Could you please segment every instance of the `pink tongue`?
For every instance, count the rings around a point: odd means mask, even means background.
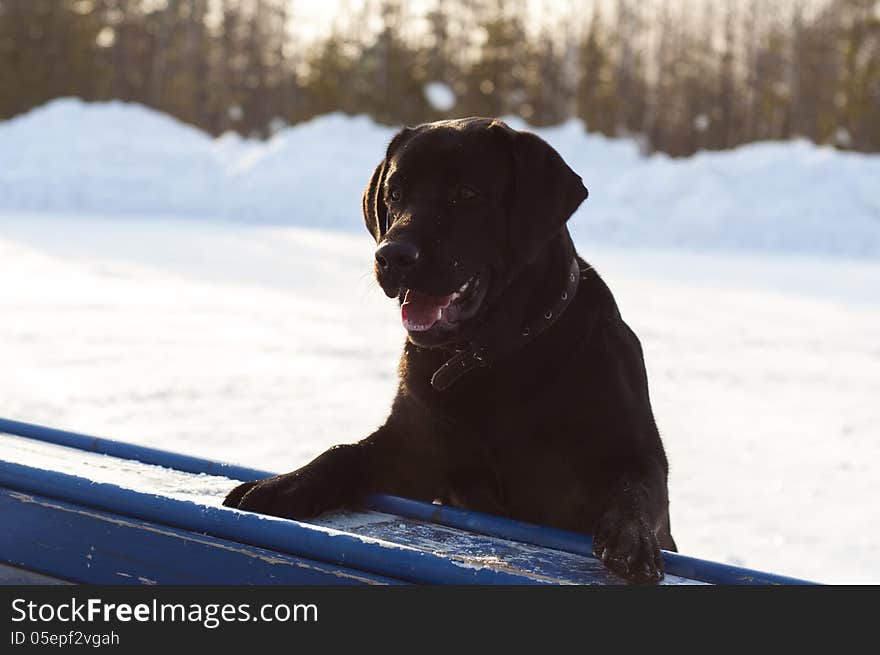
[[[442,317],[442,310],[448,306],[452,300],[452,294],[444,296],[432,296],[411,290],[407,290],[401,309],[401,317],[403,325],[408,331],[425,331],[431,328]]]

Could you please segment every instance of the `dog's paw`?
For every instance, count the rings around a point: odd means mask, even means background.
[[[244,495],[260,482],[260,480],[255,481],[251,481],[243,483],[234,488],[231,492],[229,492],[223,502],[223,505],[228,507],[237,508],[239,503]]]
[[[332,507],[337,494],[325,484],[319,483],[315,477],[301,471],[241,484],[229,493],[223,503],[226,506],[248,511],[287,518],[298,519],[313,517]]]
[[[664,569],[662,556],[657,538],[645,520],[637,516],[628,516],[612,509],[603,516],[593,541],[593,554],[612,572],[632,582],[641,583],[655,583],[663,578]]]

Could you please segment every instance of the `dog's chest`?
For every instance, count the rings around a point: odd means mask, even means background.
[[[574,529],[596,511],[592,506],[598,503],[598,494],[592,487],[598,473],[593,470],[597,465],[590,453],[589,426],[580,417],[560,412],[549,415],[526,411],[518,411],[504,400],[493,406],[484,400],[478,412],[468,413],[467,418],[454,433],[450,447],[454,460],[453,469],[459,473],[450,477],[451,497],[456,505],[479,511],[509,515],[525,520]]]
[[[525,521],[582,531],[595,519],[599,509],[600,495],[591,483],[588,465],[578,456],[536,434],[530,439],[485,442],[479,454],[471,450],[471,457],[463,458],[460,466],[452,468],[453,473],[450,477],[447,502],[459,507],[494,514],[510,516]]]

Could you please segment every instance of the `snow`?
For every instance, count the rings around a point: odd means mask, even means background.
[[[87,478],[91,482],[112,484],[118,487],[219,508],[228,491],[241,482],[220,476],[187,473],[163,467],[9,435],[3,435],[0,439],[0,460],[15,462],[27,466],[59,473]]]
[[[394,391],[397,356],[404,337],[394,305],[371,280],[372,242],[361,226],[360,192],[391,133],[360,118],[329,116],[283,131],[265,145],[228,135],[216,140],[143,108],[115,103],[91,106],[65,99],[0,126],[0,359],[4,365],[0,386],[4,416],[277,471],[293,470],[331,445],[361,439],[384,420]],[[607,280],[645,349],[655,411],[671,463],[670,485],[673,533],[685,554],[828,582],[879,582],[880,464],[880,269],[876,186],[879,157],[841,153],[803,143],[757,145],[678,161],[639,158],[632,143],[582,135],[578,125],[541,131],[585,177],[592,194],[571,224],[580,251]]]
[[[395,130],[371,123],[367,118],[332,114],[280,131],[263,143],[228,134],[216,139],[144,107],[116,102],[90,104],[74,99],[58,99],[0,126],[0,211],[76,212],[95,215],[188,217],[361,231],[360,194]],[[703,153],[680,161],[663,156],[641,157],[634,142],[586,134],[578,121],[560,126],[539,130],[583,177],[591,193],[571,223],[577,237],[597,243],[686,247],[693,250],[752,250],[840,254],[873,258],[880,254],[880,156],[841,152],[805,142],[752,144],[729,152]],[[509,120],[514,127],[525,127],[520,120]]]

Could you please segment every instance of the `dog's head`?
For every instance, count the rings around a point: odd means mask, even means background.
[[[426,124],[401,130],[389,144],[384,160],[377,167],[362,197],[366,225],[376,239],[375,266],[376,278],[387,296],[400,299],[402,319],[410,340],[417,345],[433,347],[474,339],[493,298],[498,298],[514,274],[536,258],[588,194],[580,178],[551,146],[532,133],[514,131],[501,121],[483,118],[471,118]]]

